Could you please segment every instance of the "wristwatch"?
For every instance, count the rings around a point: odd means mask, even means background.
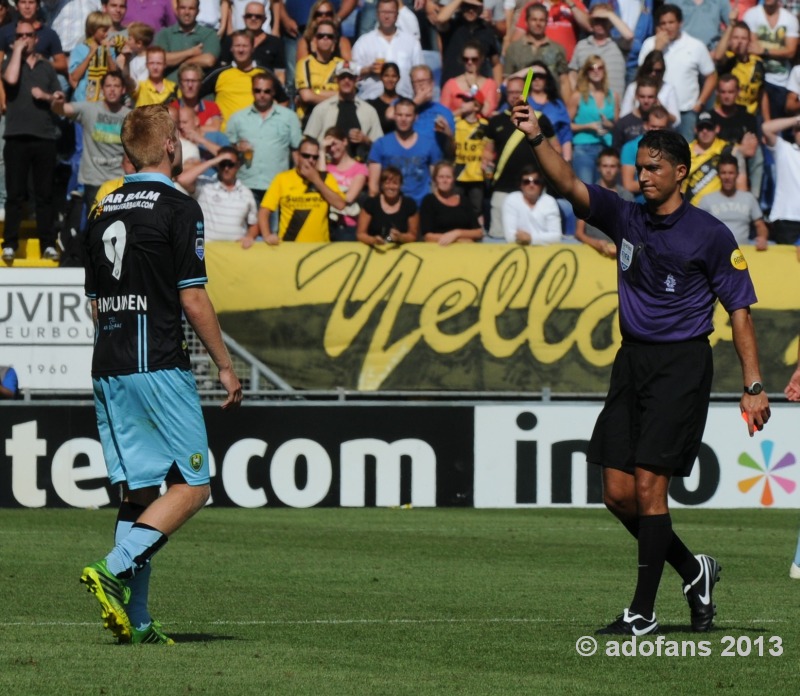
[[[544,141],[544,134],[540,132],[535,136],[533,138],[529,138],[528,141],[531,147],[535,148]]]
[[[744,386],[744,393],[755,396],[763,392],[763,387],[762,383],[758,381],[754,381],[748,386]]]

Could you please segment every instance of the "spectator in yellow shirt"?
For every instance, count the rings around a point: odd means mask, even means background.
[[[332,174],[319,170],[320,147],[317,140],[306,136],[301,142],[296,158],[296,167],[280,173],[274,178],[261,203],[258,216],[258,230],[267,244],[276,245],[282,241],[313,242],[330,242],[329,215],[331,206],[340,211],[347,204]],[[279,234],[272,232],[271,216],[274,211],[279,211]],[[255,233],[249,233],[241,245],[245,248],[250,247],[255,239]]]
[[[148,72],[148,79],[141,81],[138,85],[134,94],[135,107],[168,102],[180,97],[178,87],[176,83],[164,77],[166,69],[166,53],[164,49],[158,46],[149,46],[146,51],[146,65]]]

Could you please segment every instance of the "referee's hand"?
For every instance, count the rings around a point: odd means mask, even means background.
[[[742,397],[740,403],[740,409],[743,416],[746,420],[750,437],[753,437],[754,433],[762,430],[769,419],[771,414],[766,393],[762,392],[757,395],[752,395],[745,393]]]

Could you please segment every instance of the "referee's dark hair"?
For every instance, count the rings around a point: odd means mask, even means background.
[[[691,163],[691,154],[689,146],[684,137],[677,132],[667,129],[658,129],[646,131],[639,144],[639,148],[646,148],[652,153],[658,153],[674,165],[682,164],[686,167],[688,176]]]

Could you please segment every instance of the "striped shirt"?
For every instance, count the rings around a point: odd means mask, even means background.
[[[199,182],[194,195],[203,212],[205,223],[205,241],[236,241],[245,235],[249,226],[257,223],[257,206],[253,193],[239,181],[230,189],[216,179],[206,183]]]

